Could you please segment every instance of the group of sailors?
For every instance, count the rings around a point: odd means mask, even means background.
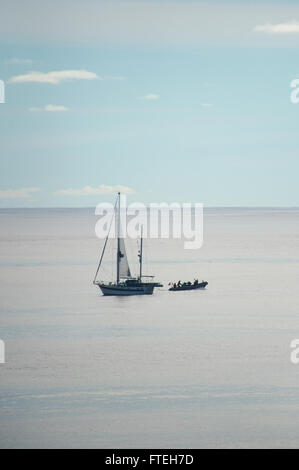
[[[188,282],[181,283],[180,279],[177,283],[172,284],[173,288],[178,288],[188,286],[197,286],[199,283],[198,279],[194,279],[194,281],[192,284],[190,281]]]

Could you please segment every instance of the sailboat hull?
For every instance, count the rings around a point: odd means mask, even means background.
[[[154,286],[150,285],[142,284],[134,286],[129,286],[117,284],[105,285],[107,284],[98,284],[104,296],[120,296],[143,295],[152,295],[154,290]]]

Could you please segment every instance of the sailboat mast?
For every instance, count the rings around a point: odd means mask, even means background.
[[[143,248],[143,229],[141,226],[141,232],[140,249],[140,274],[139,278],[140,276],[140,282],[142,279],[142,264]]]
[[[117,229],[117,284],[119,283],[120,279],[120,269],[119,271],[120,263],[120,191],[118,194],[118,210]]]

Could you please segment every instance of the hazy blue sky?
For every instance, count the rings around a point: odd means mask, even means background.
[[[99,202],[113,199],[118,186],[124,186],[123,192],[136,192],[128,199],[143,202],[181,201],[201,202],[208,206],[299,206],[298,177],[299,173],[298,144],[299,104],[290,103],[290,81],[299,76],[299,1],[225,1],[217,2],[154,0],[149,1],[43,0],[8,0],[1,2],[0,23],[0,78],[6,82],[6,104],[0,104],[0,207],[41,206],[92,206]]]

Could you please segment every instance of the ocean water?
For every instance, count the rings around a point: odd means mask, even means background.
[[[290,363],[291,341],[299,336],[298,286],[299,282],[299,209],[204,209],[204,245],[199,251],[184,250],[181,240],[158,240],[145,242],[147,269],[164,283],[164,289],[156,289],[154,296],[134,297],[104,297],[92,283],[102,244],[94,235],[96,219],[93,209],[0,210],[0,337],[6,344],[6,364],[0,364],[0,448],[46,448],[216,448],[299,447],[299,365]],[[203,291],[170,293],[166,290],[169,281],[195,278],[209,280],[208,288]]]

